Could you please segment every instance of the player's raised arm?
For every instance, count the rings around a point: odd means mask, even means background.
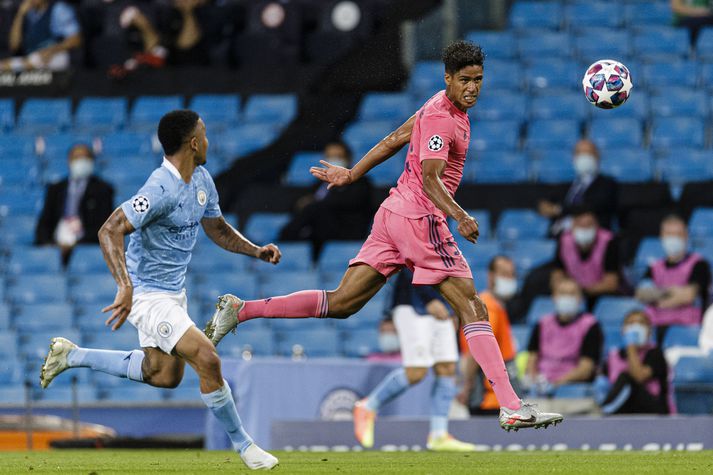
[[[356,181],[366,174],[370,170],[393,156],[405,145],[409,143],[416,115],[414,115],[398,128],[383,139],[376,145],[356,164],[350,169],[333,165],[323,160],[320,161],[324,167],[312,167],[310,170],[311,174],[317,178],[328,183],[330,188],[337,186],[344,186]]]
[[[118,330],[132,311],[133,286],[127,270],[124,249],[124,236],[133,232],[134,228],[121,208],[117,208],[102,226],[98,233],[99,242],[106,262],[117,284],[118,288],[114,302],[101,311],[105,313],[111,311],[111,315],[106,321],[106,326],[114,322],[111,330]]]
[[[279,263],[281,257],[281,253],[277,246],[271,243],[264,246],[258,246],[246,238],[237,230],[224,220],[223,215],[215,218],[204,218],[200,221],[205,232],[212,241],[222,248],[231,252],[251,256],[270,263],[275,264]]]

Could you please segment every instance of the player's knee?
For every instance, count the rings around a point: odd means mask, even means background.
[[[473,322],[489,321],[489,317],[487,307],[479,297],[474,292],[468,299],[468,304],[466,308],[459,312],[462,320],[462,324],[475,323]]]
[[[362,305],[358,302],[344,298],[342,294],[337,290],[328,293],[329,302],[328,317],[339,319],[345,319],[356,313],[361,309]]]
[[[195,360],[196,364],[204,374],[210,374],[219,375],[221,368],[220,358],[214,348],[210,348],[206,347],[199,350]]]
[[[417,383],[424,379],[428,372],[428,368],[405,368],[406,375],[409,382],[412,385]]]
[[[454,376],[456,373],[456,363],[452,362],[442,362],[434,364],[434,371],[437,376]]]

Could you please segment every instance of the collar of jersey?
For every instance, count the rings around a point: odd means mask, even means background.
[[[445,90],[442,91],[442,96],[450,108],[458,114],[467,117],[467,113],[459,109],[448,97]]]
[[[163,159],[162,166],[166,167],[177,179],[182,180],[182,178],[179,172],[175,166],[169,161],[168,161],[165,156]]]

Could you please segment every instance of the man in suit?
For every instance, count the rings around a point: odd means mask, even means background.
[[[62,251],[63,263],[67,263],[74,246],[79,243],[98,243],[97,233],[100,227],[113,211],[114,190],[112,186],[94,175],[95,158],[90,146],[85,144],[76,144],[70,150],[68,156],[69,177],[64,180],[48,185],[44,205],[36,227],[35,245],[59,245]]]
[[[541,215],[552,220],[551,233],[557,235],[571,226],[571,213],[574,208],[586,207],[594,212],[601,226],[610,229],[618,202],[618,189],[616,181],[610,177],[599,173],[600,156],[596,145],[588,139],[581,139],[575,146],[573,160],[573,165],[576,172],[576,177],[563,199],[559,200],[555,198],[540,201],[538,208]]]

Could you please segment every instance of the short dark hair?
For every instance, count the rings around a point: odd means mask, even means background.
[[[158,138],[166,155],[172,155],[179,151],[186,138],[193,132],[200,117],[196,112],[189,110],[174,110],[164,115],[160,120],[158,127]]]
[[[660,223],[660,225],[664,225],[663,224],[668,222],[675,221],[682,223],[685,227],[687,227],[687,223],[685,219],[679,214],[675,213],[669,213],[663,217]]]
[[[353,154],[352,150],[351,149],[347,143],[341,140],[332,140],[325,145],[325,149],[330,146],[334,146],[341,147],[344,151],[346,155],[347,158],[351,161]]]
[[[73,144],[72,144],[68,151],[68,155],[72,153],[73,150],[80,147],[84,148],[87,150],[89,158],[90,158],[94,160],[96,158],[95,155],[93,148],[90,144],[83,142],[78,142]]]
[[[485,55],[481,47],[471,42],[462,40],[459,40],[452,43],[445,48],[442,53],[442,59],[447,73],[452,74],[468,66],[475,65],[483,66]]]
[[[488,265],[488,270],[489,272],[493,272],[495,271],[495,267],[498,260],[502,259],[506,260],[510,262],[513,262],[511,258],[503,254],[498,254],[493,257],[490,261]]]

